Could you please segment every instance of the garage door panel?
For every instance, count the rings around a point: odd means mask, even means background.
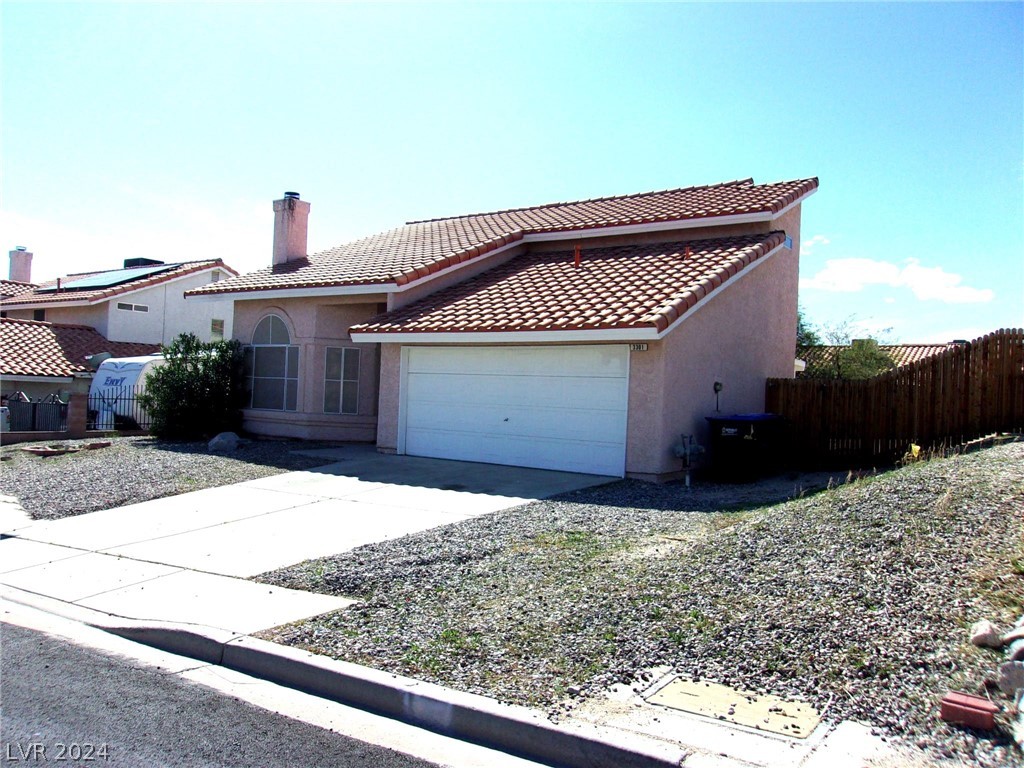
[[[598,376],[623,377],[627,375],[628,356],[622,354],[619,346],[604,347],[506,347],[501,349],[500,355],[494,355],[494,348],[410,348],[408,367],[410,373],[428,372],[437,373],[459,372],[465,374],[476,373],[531,376],[549,374],[555,365],[565,372],[570,367],[574,376]]]
[[[438,403],[455,399],[462,403],[495,406],[561,407],[584,394],[590,407],[620,410],[625,392],[625,379],[606,378],[590,379],[579,377],[551,376],[519,377],[476,374],[468,375],[435,373],[429,374],[422,373],[408,375],[408,389],[410,398]]]
[[[465,434],[494,434],[501,437],[529,437],[600,441],[603,435],[619,436],[625,429],[624,415],[613,411],[593,409],[575,409],[571,411],[551,408],[506,408],[498,412],[484,405],[438,402],[410,413],[407,422],[407,429],[449,431]],[[452,429],[457,424],[460,428]]]
[[[579,455],[571,442],[562,440],[547,440],[530,437],[513,437],[502,439],[488,435],[448,431],[448,443],[451,447],[443,457],[456,460],[550,469],[596,474],[622,475],[622,446],[618,443],[590,444],[585,455]],[[423,431],[410,428],[407,434],[407,453],[414,455],[435,455],[428,452],[435,444],[438,433],[433,430]]]
[[[570,347],[468,348],[408,348],[403,383],[404,421],[404,452],[416,455],[614,475],[623,475],[625,458],[628,353],[624,346]]]

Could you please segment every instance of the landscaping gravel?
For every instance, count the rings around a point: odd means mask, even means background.
[[[265,574],[266,583],[359,598],[361,602],[343,611],[264,633],[264,637],[332,656],[521,704],[546,707],[553,719],[566,716],[579,697],[598,697],[616,682],[644,686],[649,669],[666,664],[685,676],[811,702],[831,720],[854,719],[927,752],[985,766],[1021,765],[1022,754],[1009,739],[1011,702],[991,684],[1001,654],[969,645],[968,627],[982,617],[1008,627],[1024,603],[1024,443],[1013,443],[962,456],[925,462],[770,506],[750,506],[760,486],[652,485],[624,480]],[[1004,707],[997,732],[983,734],[938,721],[938,700],[948,689],[986,695]]]
[[[96,440],[71,440],[51,444],[80,450],[59,456],[39,457],[23,451],[32,444],[5,446],[0,452],[0,494],[16,497],[33,519],[56,519],[211,487],[249,480],[294,470],[308,469],[323,465],[325,460],[294,454],[294,450],[322,447],[319,443],[269,440],[247,441],[233,454],[217,454],[207,451],[207,442],[168,442],[149,437],[110,438],[111,446],[92,450],[84,449]]]

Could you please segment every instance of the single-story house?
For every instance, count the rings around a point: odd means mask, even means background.
[[[420,221],[311,255],[306,250],[309,204],[294,192],[275,202],[274,260],[265,269],[188,291],[188,300],[233,299],[235,337],[248,347],[251,399],[244,413],[244,428],[257,434],[375,442],[380,451],[652,479],[668,479],[682,470],[672,448],[684,433],[705,440],[706,418],[718,406],[729,413],[763,411],[766,377],[792,377],[796,327],[801,204],[819,186],[816,178],[762,184],[749,180]]]
[[[89,326],[60,324],[0,317],[0,384],[4,398],[17,391],[21,391],[35,401],[57,394],[66,402],[68,394],[88,392],[94,374],[85,359],[92,355],[107,352],[116,357],[126,357],[150,354],[160,351],[158,345],[109,341]]]
[[[0,313],[9,318],[52,322],[65,325],[87,325],[107,340],[148,344],[170,344],[180,333],[191,332],[204,341],[231,338],[232,302],[227,300],[200,305],[185,302],[184,291],[238,275],[219,258],[171,264],[147,258],[125,259],[121,268],[77,273],[39,284],[31,283],[32,253],[22,248],[10,251],[10,279],[0,284]]]

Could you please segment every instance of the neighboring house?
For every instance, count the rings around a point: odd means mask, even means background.
[[[720,405],[729,412],[763,411],[765,378],[792,376],[796,321],[801,202],[818,188],[815,178],[758,185],[751,180],[417,222],[312,255],[305,253],[309,204],[292,192],[276,202],[273,264],[262,270],[188,292],[189,301],[233,298],[235,336],[249,347],[251,397],[244,428],[258,434],[376,442],[380,451],[653,479],[673,477],[682,469],[672,450],[682,434],[707,435],[705,417],[715,412],[715,382],[721,382]]]
[[[846,345],[815,345],[798,350],[798,359],[804,363],[804,367],[797,370],[797,378],[811,378],[824,372],[835,373],[837,365],[837,356],[843,351],[851,348]],[[890,357],[894,368],[900,368],[928,358],[966,342],[962,341],[954,341],[946,343],[887,345],[878,345],[878,350]],[[852,344],[860,343],[860,340],[854,340]]]
[[[205,341],[231,337],[232,307],[230,301],[215,302],[208,305],[185,304],[184,292],[212,282],[236,276],[237,272],[216,259],[169,264],[149,259],[127,259],[119,269],[76,273],[42,284],[30,283],[32,253],[19,249],[11,252],[11,279],[0,285],[0,309],[5,317],[89,326],[108,340],[152,344],[168,344],[181,333],[192,332]]]
[[[35,401],[54,394],[66,401],[68,394],[88,392],[93,375],[86,361],[87,356],[105,352],[117,357],[144,355],[160,351],[156,344],[110,342],[90,327],[81,325],[66,325],[0,317],[0,384],[4,398],[16,391],[22,391]]]

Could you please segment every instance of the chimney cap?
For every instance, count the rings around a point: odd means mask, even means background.
[[[300,193],[293,191],[287,191],[283,193],[285,199],[300,199]]]
[[[27,252],[27,248],[28,247],[19,245],[20,246],[16,246],[16,251],[23,252]]]

